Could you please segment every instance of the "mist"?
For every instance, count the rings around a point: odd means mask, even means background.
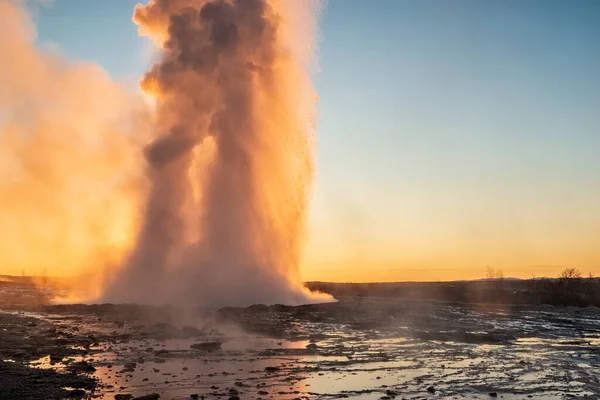
[[[29,12],[22,1],[0,0],[0,88],[0,217],[0,263],[3,273],[58,276],[88,276],[79,285],[88,298],[100,293],[104,274],[111,274],[118,268],[133,245],[138,229],[139,219],[136,210],[142,206],[145,195],[144,159],[141,148],[148,139],[149,110],[140,96],[128,91],[94,63],[70,62],[57,51],[47,51],[36,47],[36,33]]]

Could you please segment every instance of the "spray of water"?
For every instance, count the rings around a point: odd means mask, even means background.
[[[316,97],[307,73],[312,57],[316,15],[321,3],[307,0],[152,0],[149,4],[136,6],[134,18],[142,34],[150,36],[160,49],[160,60],[142,79],[141,88],[155,97],[154,138],[145,151],[150,189],[140,234],[128,261],[112,281],[104,295],[106,301],[121,302],[232,305],[281,302],[290,304],[323,300],[327,297],[311,293],[302,287],[298,268],[304,239],[307,207],[313,173],[313,147],[312,130]]]

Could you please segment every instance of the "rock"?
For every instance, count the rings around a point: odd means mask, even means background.
[[[429,386],[427,389],[428,392],[433,394],[434,392],[435,394],[436,390],[433,386]]]
[[[86,397],[86,391],[81,389],[74,389],[76,390],[71,390],[68,395],[68,398],[83,398],[85,395]]]
[[[160,395],[156,393],[152,393],[154,394],[150,394],[133,398],[133,400],[156,400],[160,399]]]
[[[219,350],[221,347],[222,343],[217,341],[213,341],[209,342],[203,342],[192,344],[190,347],[193,349],[207,351]]]
[[[258,391],[258,395],[265,396],[269,394],[269,392],[262,390],[260,391]]]
[[[124,367],[120,372],[120,373],[124,373],[133,372],[137,366],[137,364],[132,362],[128,363],[126,363],[125,362]]]
[[[67,370],[72,371],[70,372],[88,373],[92,373],[96,371],[96,370],[92,365],[85,361],[82,361],[78,362],[72,363],[67,366]]]
[[[116,394],[114,397],[115,400],[131,400],[133,399],[133,395],[129,394]]]
[[[52,364],[61,362],[63,360],[63,356],[60,354],[56,353],[54,354],[50,354],[50,363]]]
[[[280,370],[280,368],[278,367],[273,366],[269,366],[264,368],[265,372],[276,372]]]
[[[495,392],[490,392],[489,395],[491,397],[498,397],[498,394]]]
[[[315,343],[311,343],[306,346],[306,349],[311,350],[317,350],[318,346]]]

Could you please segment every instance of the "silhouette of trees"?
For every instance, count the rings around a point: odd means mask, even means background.
[[[559,279],[568,281],[571,280],[577,279],[581,279],[582,277],[581,271],[576,268],[566,268],[566,269],[562,271],[559,275]]]
[[[543,303],[562,306],[579,306],[600,305],[600,286],[598,280],[590,273],[588,278],[584,278],[580,270],[576,268],[570,267],[565,269],[559,274],[557,279],[548,281]]]
[[[502,270],[498,269],[494,269],[490,267],[487,267],[486,274],[486,279],[490,281],[495,280],[503,280],[504,278],[504,274]]]

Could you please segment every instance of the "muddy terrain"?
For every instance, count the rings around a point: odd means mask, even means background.
[[[597,308],[506,307],[373,298],[347,299],[335,303],[294,307],[257,305],[245,308],[204,309],[185,310],[167,307],[147,307],[128,305],[42,305],[33,301],[41,296],[29,294],[29,301],[9,301],[28,291],[22,287],[4,284],[4,310],[0,311],[0,399],[57,399],[76,398],[131,399],[329,399],[342,398],[365,399],[486,398],[525,399],[600,398],[600,312]]]

